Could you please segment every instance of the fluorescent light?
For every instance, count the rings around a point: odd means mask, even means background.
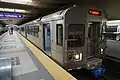
[[[32,2],[32,0],[1,0],[1,2],[5,2],[12,3],[25,4],[29,3],[27,2]]]
[[[13,12],[17,12],[24,13],[28,13],[29,11],[24,10],[20,9],[16,9],[4,8],[0,8],[0,11]]]
[[[28,11],[20,9],[15,9],[15,13],[16,12],[26,13],[30,11]]]
[[[4,11],[4,8],[0,8],[0,11]]]
[[[9,12],[14,12],[14,9],[4,8],[4,11]]]

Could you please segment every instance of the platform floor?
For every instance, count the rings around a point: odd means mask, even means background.
[[[52,60],[36,47],[26,39],[17,32],[15,30],[11,36],[9,33],[10,32],[7,32],[1,36],[0,37],[0,58],[11,58],[12,62],[13,75],[13,79],[11,80],[78,80],[75,78],[62,68],[58,65]]]
[[[5,58],[7,57],[12,59],[13,73],[13,80],[54,80],[54,78],[50,75],[48,71],[37,59],[32,53],[26,45],[25,45],[16,32],[14,32],[13,35],[9,35],[9,33],[8,33],[1,39],[0,44],[0,58]]]

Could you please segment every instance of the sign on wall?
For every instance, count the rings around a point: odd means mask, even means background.
[[[17,14],[0,14],[0,18],[23,18],[23,15]]]

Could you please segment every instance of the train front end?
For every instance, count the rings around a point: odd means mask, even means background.
[[[72,70],[76,69],[87,68],[89,70],[96,69],[94,68],[98,67],[102,65],[102,59],[104,55],[106,46],[106,42],[105,38],[103,34],[103,29],[106,25],[105,21],[106,21],[105,15],[104,15],[103,11],[99,9],[99,10],[91,8],[85,7],[74,7],[70,9],[66,12],[65,19],[64,38],[65,38],[64,41],[64,65],[67,70]]]

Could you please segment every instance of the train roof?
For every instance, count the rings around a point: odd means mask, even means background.
[[[60,19],[64,16],[68,9],[71,9],[69,8],[68,8],[64,10],[61,10],[52,14],[45,16],[41,18],[41,21],[46,21],[53,20]]]

